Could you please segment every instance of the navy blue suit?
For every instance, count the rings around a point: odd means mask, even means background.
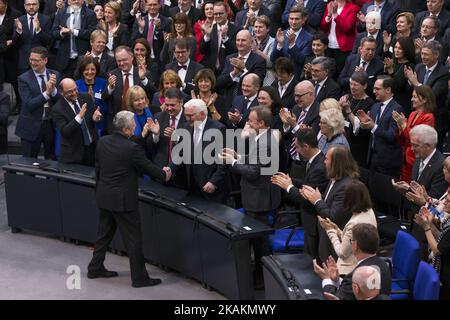
[[[239,11],[236,15],[235,22],[235,26],[239,29],[243,29],[246,23],[247,19],[247,14],[249,10],[250,9],[246,9]],[[264,15],[270,18],[272,18],[272,14],[270,10],[268,9],[263,5],[262,4],[258,12],[257,16],[261,16]],[[271,36],[275,36],[276,32],[278,26],[277,25],[278,21],[271,19],[271,24],[270,28],[269,33]]]
[[[20,94],[22,101],[22,106],[20,115],[19,115],[16,127],[15,134],[22,139],[22,147],[24,147],[28,144],[33,144],[33,150],[23,149],[23,156],[36,157],[43,139],[41,129],[43,122],[44,105],[47,101],[41,91],[41,86],[36,77],[33,70],[28,70],[18,78],[18,82]],[[59,73],[54,70],[47,69],[46,72],[48,79],[50,74],[56,74],[57,82],[57,86],[58,86],[60,79]],[[48,146],[54,142],[46,141],[46,155],[50,156],[52,146]],[[58,94],[48,101],[51,105],[57,102]],[[23,140],[25,140],[25,145],[24,144]]]
[[[52,39],[51,32],[52,27],[50,18],[42,14],[38,14],[37,18],[40,24],[41,29],[39,33],[34,32],[33,36],[30,31],[29,26],[27,15],[24,15],[18,18],[22,25],[22,33],[20,34],[15,30],[13,37],[14,42],[17,47],[19,52],[18,69],[19,73],[22,73],[29,69],[29,63],[28,61],[31,49],[32,48],[37,46],[41,46],[46,47],[51,44]]]
[[[384,110],[377,122],[378,126],[374,133],[370,136],[368,155],[368,163],[371,170],[377,172],[395,177],[399,177],[403,156],[402,149],[398,142],[397,137],[398,128],[396,123],[392,116],[392,112],[396,111],[399,113],[403,112],[403,108],[394,100],[391,100]],[[375,121],[380,112],[381,103],[378,102],[373,105],[370,111],[371,118]]]
[[[230,128],[244,128],[246,122],[247,122],[251,107],[258,105],[258,102],[256,97],[249,106],[248,106],[246,110],[244,105],[245,97],[245,96],[241,95],[234,97],[232,104],[229,110],[231,112],[239,111],[242,115],[242,118],[240,122],[235,126],[228,120],[226,125]]]
[[[304,63],[306,57],[312,54],[312,48],[311,50],[313,36],[310,33],[303,29],[302,29],[297,38],[293,47],[289,49],[288,41],[286,35],[286,29],[284,32],[284,39],[283,48],[280,50],[277,49],[278,43],[276,39],[272,53],[271,58],[272,62],[274,62],[280,57],[287,57],[291,59],[295,66],[296,73],[296,77],[299,78],[301,73],[303,69]]]
[[[396,5],[392,4],[389,1],[385,1],[381,11],[381,31],[385,30],[389,33],[396,33],[396,17],[399,12],[399,10]],[[361,12],[365,15],[367,14],[369,7],[373,7],[374,2],[369,2],[362,5]],[[358,32],[362,32],[365,31],[365,25],[358,22],[357,27]]]
[[[324,13],[326,5],[326,2],[322,0],[309,0],[305,8],[306,8],[308,12],[308,19],[304,27],[309,30],[319,30],[320,23]],[[292,6],[296,5],[296,0],[288,0],[286,4],[285,9],[282,16],[282,23],[288,27],[288,20],[289,12]]]

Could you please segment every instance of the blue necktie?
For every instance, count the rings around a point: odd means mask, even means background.
[[[82,119],[82,123],[80,124],[82,131],[84,144],[85,146],[89,146],[91,143],[91,139],[89,135],[88,129],[86,123],[86,119]],[[77,102],[76,102],[72,104],[77,115],[79,114],[80,110],[79,106]]]
[[[33,38],[34,35],[34,24],[33,22],[34,16],[30,16],[30,22],[29,27],[30,33]]]
[[[428,83],[427,82],[431,73],[431,70],[427,68],[424,78],[423,83],[424,85]]]

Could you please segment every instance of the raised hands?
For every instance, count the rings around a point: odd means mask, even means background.
[[[18,18],[14,19],[16,30],[18,33],[22,33],[23,29],[22,24]]]
[[[51,96],[53,91],[56,87],[56,75],[52,73],[51,75],[50,73],[49,79],[46,86],[46,94],[49,96]]]
[[[287,188],[291,185],[293,185],[292,180],[289,175],[282,172],[278,172],[272,176],[271,179],[271,183],[274,184],[287,191]]]
[[[152,118],[148,118],[147,121],[146,126],[147,124],[149,129],[153,134],[158,135],[160,132],[160,126],[157,119],[153,120]]]
[[[392,117],[397,124],[397,125],[401,132],[402,131],[405,129],[407,120],[404,114],[402,113],[398,113],[397,111],[393,111],[392,113]]]
[[[103,117],[99,107],[97,107],[96,110],[95,110],[92,118],[94,122],[97,122],[101,120],[102,118]]]
[[[112,74],[110,74],[108,78],[108,86],[111,90],[114,89],[117,81],[117,76]]]
[[[370,116],[370,115],[362,110],[358,110],[356,113],[356,115],[360,121],[360,124],[361,128],[366,129],[373,129],[375,125],[374,121]]]

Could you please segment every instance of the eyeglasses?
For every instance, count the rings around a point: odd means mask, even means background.
[[[306,92],[302,94],[295,94],[295,97],[300,98],[307,94],[311,93],[310,92]]]

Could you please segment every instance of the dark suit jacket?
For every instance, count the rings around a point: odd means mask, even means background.
[[[164,45],[164,32],[171,32],[171,20],[165,16],[159,15],[159,17],[161,24],[159,28],[155,27],[153,37],[153,51],[155,56],[154,61],[159,64],[160,73],[164,70],[160,60],[160,54],[162,49]],[[139,26],[136,19],[133,25],[131,39],[133,42],[138,38],[143,38],[147,39],[148,30],[149,26],[149,15],[144,16],[145,24],[142,34],[139,30]]]
[[[227,33],[228,39],[225,43],[221,42],[220,52],[218,49],[218,41],[217,24],[214,24],[210,37],[210,41],[205,42],[203,37],[200,45],[199,50],[204,56],[201,62],[204,66],[209,68],[219,74],[223,69],[225,61],[225,57],[236,52],[237,51],[235,42],[236,35],[239,29],[232,23],[228,23],[228,29]],[[216,58],[218,53],[219,52],[219,58],[220,66],[217,70],[216,65]]]
[[[121,212],[134,211],[138,209],[138,178],[141,172],[161,180],[165,179],[165,173],[146,158],[144,149],[138,144],[119,133],[115,133],[101,137],[97,145],[95,160],[95,167],[97,183],[96,186],[96,197],[99,208],[116,212]]]
[[[319,129],[320,116],[319,115],[320,107],[318,103],[314,102],[309,109],[303,122],[303,124],[304,124],[312,128],[317,135],[319,131]],[[292,130],[294,128],[290,128],[287,132],[283,133],[283,137],[287,144],[288,149],[290,145],[293,137]],[[298,119],[302,111],[302,108],[297,105],[295,105],[292,110],[293,115]]]
[[[256,97],[249,106],[245,110],[244,108],[245,96],[241,95],[239,96],[234,97],[231,107],[229,108],[229,112],[235,112],[235,110],[237,110],[242,114],[242,118],[240,122],[235,126],[230,122],[232,121],[227,120],[227,127],[231,129],[238,128],[244,128],[245,125],[248,119],[249,114],[251,108],[258,105],[258,102]]]
[[[84,152],[84,141],[81,126],[75,119],[76,114],[71,107],[62,96],[53,107],[53,118],[55,125],[59,130],[61,138],[61,144],[59,161],[65,163],[82,163]],[[96,108],[91,98],[88,94],[79,93],[78,102],[80,109],[85,102],[87,105],[87,111],[83,121],[86,125],[93,142],[98,140],[97,130],[95,130],[95,122],[91,119]]]
[[[5,35],[7,40],[12,40],[13,38],[14,27],[15,23],[14,20],[20,16],[21,16],[21,12],[15,9],[8,5],[2,24],[0,26],[1,30]],[[11,62],[15,65],[17,62],[18,55],[18,51],[16,46],[12,45],[12,46],[7,47],[4,57],[5,62],[9,63]],[[7,80],[9,75],[6,75]]]
[[[282,97],[280,97],[281,99],[281,106],[286,108],[290,110],[294,107],[295,103],[295,98],[294,93],[296,84],[298,83],[295,77],[295,75],[293,79],[291,82],[284,92]],[[279,82],[280,81],[276,80],[272,83],[272,87],[273,87],[278,91],[279,86]]]
[[[359,54],[353,54],[348,56],[343,69],[340,73],[338,79],[338,83],[341,87],[343,93],[349,92],[349,80],[354,71],[356,67],[360,65],[361,58]],[[382,61],[376,55],[368,65],[366,69],[369,79],[369,85],[366,91],[368,95],[373,96],[373,86],[376,80],[377,76],[383,74],[384,70],[384,65]]]
[[[333,80],[331,76],[327,78],[327,79],[322,86],[315,99],[315,102],[319,104],[325,99],[329,98],[333,98],[337,100],[341,97],[340,92],[340,88],[338,84]],[[314,82],[312,80],[313,84],[314,86]]]
[[[37,18],[39,21],[42,30],[38,33],[36,33],[32,36],[30,32],[29,27],[27,15],[19,16],[19,20],[22,24],[22,32],[23,33],[19,34],[16,29],[13,35],[14,44],[18,47],[19,51],[19,55],[18,66],[19,72],[23,72],[29,68],[29,61],[28,61],[31,49],[32,48],[37,46],[41,46],[46,47],[50,45],[52,40],[51,29],[52,27],[50,18],[42,14],[38,14]]]
[[[376,40],[376,45],[377,43],[376,50],[376,56],[381,57],[383,56],[383,48],[384,44],[383,42],[382,31],[380,30],[377,35]],[[352,54],[356,54],[358,53],[358,49],[363,38],[368,36],[368,33],[369,32],[366,31],[358,33],[354,46],[352,50]]]
[[[378,167],[390,170],[390,169],[394,168],[399,170],[401,168],[403,155],[401,147],[398,142],[397,137],[397,132],[398,130],[396,122],[392,119],[392,112],[395,111],[401,113],[403,109],[395,100],[391,100],[389,104],[385,108],[384,112],[378,122],[378,126],[374,134],[372,134],[369,143],[368,158],[370,162]],[[375,121],[378,114],[379,114],[381,103],[378,102],[373,105],[370,111],[371,118]],[[374,145],[373,149],[371,148],[372,144]]]
[[[128,25],[123,23],[120,23],[119,27],[116,32],[113,38],[113,52],[119,46],[123,45],[130,46],[130,48],[132,43],[130,37],[131,34]],[[106,34],[108,34],[108,24],[106,27]]]
[[[396,17],[399,12],[398,8],[393,4],[387,1],[385,1],[381,11],[381,31],[386,30],[390,33],[396,33]],[[373,6],[374,1],[370,1],[362,6],[361,11],[366,15],[368,11],[369,6]],[[357,28],[359,32],[365,31],[365,24],[360,24],[362,23],[357,22]]]
[[[191,26],[194,26],[195,22],[196,22],[201,19],[203,19],[203,15],[202,11],[192,6],[191,7],[189,11],[188,16],[191,20]],[[174,17],[176,14],[180,12],[180,10],[179,6],[177,6],[169,9],[169,11],[170,17]]]
[[[232,172],[240,175],[241,179],[240,183],[243,208],[247,211],[260,213],[269,211],[277,208],[281,201],[281,193],[279,188],[270,182],[271,174],[262,174],[262,168],[267,168],[274,164],[271,160],[271,134],[271,130],[269,130],[259,138],[257,143],[251,143],[248,155],[244,157],[245,161],[235,163],[231,168]],[[276,167],[274,172],[278,172],[278,167]]]
[[[318,201],[315,205],[316,213],[323,218],[328,218],[339,226],[342,231],[346,224],[351,217],[352,213],[345,211],[343,207],[344,201],[345,188],[352,180],[350,177],[346,176],[341,179],[336,181],[333,186],[326,199]],[[326,232],[319,226],[319,255],[321,260],[325,262],[329,255],[333,255],[336,259],[337,256]],[[331,180],[323,194],[324,199],[331,185]]]
[[[100,66],[100,73],[96,76],[101,77],[107,79],[107,74],[111,71],[117,68],[115,58],[109,55],[105,52],[104,51],[99,62]],[[82,60],[84,56],[80,56],[77,61],[77,65],[76,69],[74,73],[74,79],[78,79],[82,77],[82,76],[79,72],[79,68]]]
[[[163,133],[166,128],[170,126],[170,115],[165,111],[156,114],[155,117],[158,122],[160,126],[160,133],[158,143],[154,143],[153,138],[151,133],[147,138],[147,145],[151,153],[151,160],[159,167],[163,167],[168,165],[169,139]],[[182,112],[177,128],[182,128],[185,126],[186,120],[183,112]]]
[[[124,81],[121,70],[117,68],[111,71],[110,74],[115,75],[117,78],[116,85],[112,93],[109,95],[108,88],[108,84],[106,84],[102,94],[102,99],[108,103],[108,133],[112,133],[113,131],[112,122],[115,115],[121,110],[123,89],[123,83]],[[134,85],[139,85],[145,90],[148,97],[152,96],[156,90],[151,83],[150,79],[145,87],[139,77],[137,68],[133,66],[133,81]]]
[[[1,86],[4,82],[5,80],[5,76],[4,57],[7,50],[6,41],[6,35],[3,31],[3,26],[0,26],[0,84]]]
[[[251,52],[248,58],[245,63],[245,68],[249,71],[245,74],[240,75],[240,79],[239,82],[234,82],[230,75],[234,68],[230,62],[230,58],[235,58],[239,56],[237,52],[226,57],[225,65],[223,71],[217,79],[216,86],[217,91],[223,94],[226,101],[232,101],[234,96],[233,92],[236,85],[237,87],[237,95],[242,95],[241,87],[243,78],[246,74],[250,73],[254,73],[258,75],[260,79],[264,79],[266,72],[266,61],[258,55],[253,52]]]
[[[425,84],[431,87],[436,97],[436,103],[437,109],[434,114],[435,114],[436,123],[435,124],[435,129],[439,132],[447,131],[449,127],[448,123],[449,121],[448,110],[446,102],[448,91],[448,80],[449,78],[448,67],[441,65],[439,62],[437,66],[430,75],[427,82]],[[423,64],[417,64],[416,69],[417,78],[420,83],[423,83],[426,71],[426,66]]]
[[[11,105],[11,100],[9,95],[5,92],[4,91],[0,91],[0,136],[6,136],[7,134],[8,122],[8,116],[10,111]],[[7,140],[4,141],[7,142]]]
[[[198,71],[199,71],[205,67],[203,65],[191,59],[187,68],[184,82],[185,86],[183,90],[186,94],[190,95],[195,86],[194,82],[194,78]],[[165,67],[166,70],[170,69],[176,71],[174,72],[178,72],[178,63],[175,59],[175,61],[168,64]]]
[[[70,35],[66,34],[60,35],[60,26],[67,27],[67,20],[69,16],[67,12],[68,8],[61,10],[56,16],[53,24],[52,33],[53,38],[61,41],[57,53],[56,62],[60,70],[64,70],[69,63],[70,55]],[[78,56],[81,56],[90,50],[90,35],[96,28],[97,24],[97,20],[94,12],[85,6],[82,6],[80,14],[80,27],[78,35],[75,40]]]
[[[28,141],[34,141],[38,136],[41,126],[44,109],[44,105],[47,101],[41,92],[40,82],[36,78],[34,73],[32,70],[28,70],[19,77],[18,80],[19,90],[22,101],[22,108],[17,123],[15,133],[19,137]],[[57,80],[57,86],[58,86],[60,79],[59,73],[55,70],[47,69],[47,79],[50,74],[56,74]],[[49,99],[49,103],[56,103],[58,95]]]
[[[244,9],[237,12],[234,24],[235,24],[238,29],[243,29],[245,24],[247,20],[247,14],[249,10],[250,9]],[[272,17],[272,12],[267,8],[263,5],[262,4],[258,12],[258,16],[264,15],[270,18]],[[272,19],[270,28],[269,33],[272,37],[275,36],[277,28],[278,21],[276,21]]]
[[[380,293],[384,295],[389,295],[391,291],[391,284],[392,282],[391,273],[387,264],[384,260],[376,256],[372,256],[360,262],[355,268],[355,271],[358,267],[365,266],[375,266],[379,269],[381,277],[381,288]],[[339,288],[337,288],[331,285],[324,286],[324,291],[334,294],[342,300],[356,300],[352,290],[352,281],[353,271],[345,276],[342,280],[341,284]]]
[[[305,26],[310,30],[318,30],[325,10],[326,2],[321,0],[309,0],[306,6],[308,13],[308,18],[307,22]],[[286,26],[288,26],[288,20],[289,12],[292,6],[296,5],[296,0],[288,0],[286,4],[285,9],[282,16],[282,23]]]
[[[282,49],[280,50],[277,49],[278,43],[275,38],[274,48],[270,58],[273,63],[280,57],[289,57],[294,64],[296,73],[295,74],[297,78],[300,78],[301,72],[303,68],[306,57],[312,54],[312,48],[311,50],[313,36],[310,33],[303,29],[302,29],[297,38],[294,46],[290,49],[289,47],[286,35],[286,29],[284,32],[284,41]]]
[[[438,17],[440,24],[439,30],[438,32],[439,36],[443,37],[447,28],[450,24],[450,12],[445,9],[445,7],[443,7],[443,8],[438,16]],[[414,29],[414,35],[417,36],[420,32],[420,28],[422,23],[424,19],[430,15],[430,12],[428,10],[417,13],[415,20]]]

